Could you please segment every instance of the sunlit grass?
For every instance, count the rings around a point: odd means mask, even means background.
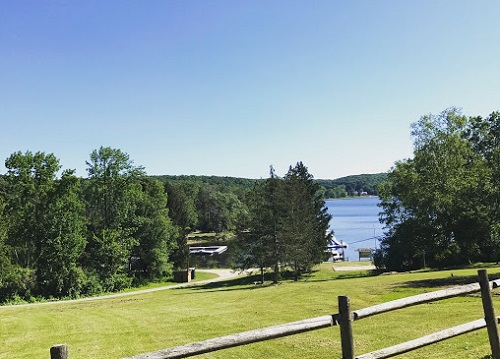
[[[321,266],[318,271],[298,282],[286,281],[276,286],[267,281],[264,285],[254,285],[254,278],[242,277],[230,281],[180,289],[174,289],[125,297],[84,302],[61,303],[30,307],[0,308],[0,358],[48,358],[50,346],[65,342],[70,346],[70,359],[103,358],[120,358],[219,336],[330,314],[337,313],[337,296],[349,295],[353,310],[387,301],[476,280],[477,269],[417,272],[375,276],[370,271],[334,272],[329,262]],[[480,296],[469,295],[388,313],[354,322],[354,332],[356,355],[368,352],[483,317]],[[341,358],[339,327],[325,329],[199,356],[206,358]],[[490,353],[486,330],[481,330],[400,356],[404,358],[482,358]],[[500,267],[490,267],[487,273],[500,275]],[[495,304],[500,304],[500,299],[494,295]],[[202,272],[196,272],[198,279]]]
[[[373,264],[373,262],[368,260],[363,260],[361,261],[350,261],[344,262],[340,261],[331,263],[330,262],[321,264],[324,265],[322,266],[329,265],[337,267],[342,267],[361,266],[372,266]]]
[[[133,292],[141,290],[145,290],[149,289],[165,287],[176,285],[180,284],[171,280],[169,281],[165,281],[151,282],[145,285],[132,288],[127,288],[122,292]],[[217,274],[206,272],[200,271],[196,271],[195,278],[190,282],[194,283],[211,279],[218,277]]]

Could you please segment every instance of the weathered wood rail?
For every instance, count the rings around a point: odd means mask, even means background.
[[[338,325],[340,328],[342,359],[379,359],[392,357],[441,341],[487,327],[488,335],[493,358],[500,359],[500,341],[498,327],[500,317],[495,316],[490,289],[500,287],[500,280],[489,281],[486,270],[478,270],[479,282],[471,284],[408,297],[357,310],[351,311],[349,298],[345,296],[338,296],[339,313],[304,320],[240,333],[202,341],[142,354],[122,359],[164,359],[185,358],[229,348],[320,329]],[[450,328],[416,339],[361,355],[355,357],[352,325],[354,321],[391,311],[466,294],[481,291],[484,318]],[[52,347],[50,351],[51,359],[69,359],[68,348],[64,343]]]

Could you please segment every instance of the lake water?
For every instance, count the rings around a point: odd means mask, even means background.
[[[346,242],[349,246],[346,251],[346,260],[351,261],[358,261],[358,253],[355,249],[362,248],[375,248],[378,244],[375,238],[383,235],[382,225],[379,223],[378,216],[380,209],[377,205],[379,201],[379,197],[365,197],[367,198],[343,199],[326,200],[326,204],[328,211],[332,216],[330,223],[330,229],[333,230],[337,239]]]
[[[332,216],[330,223],[330,229],[333,230],[337,239],[346,242],[349,246],[346,251],[346,260],[351,261],[358,261],[358,253],[355,249],[362,248],[375,248],[375,237],[383,235],[382,226],[378,220],[378,214],[380,210],[376,203],[380,202],[378,197],[367,197],[365,198],[327,200],[325,203],[329,212]],[[228,245],[228,250],[224,254],[213,256],[200,256],[202,257],[191,256],[191,266],[201,268],[221,267],[225,268],[231,266],[234,247],[232,241],[222,242],[218,241],[212,242],[204,242],[201,246],[224,245]]]

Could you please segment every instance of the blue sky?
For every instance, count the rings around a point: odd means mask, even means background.
[[[266,178],[271,164],[281,176],[298,161],[303,161],[315,178],[335,178],[353,174],[386,172],[397,161],[413,156],[409,125],[427,113],[438,113],[451,106],[461,107],[466,115],[486,115],[500,109],[500,2],[479,0],[351,1],[269,1],[255,0],[169,1],[18,0],[0,2],[0,173],[6,172],[2,162],[14,151],[55,153],[64,169],[76,169],[79,176],[86,176],[86,161],[93,150],[103,146],[117,148],[129,154],[135,164],[144,166],[148,174],[187,174]]]

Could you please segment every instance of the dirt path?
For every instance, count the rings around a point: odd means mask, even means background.
[[[203,269],[196,272],[204,272],[216,274],[218,277],[206,280],[179,284],[154,288],[140,290],[129,292],[116,293],[94,297],[89,297],[71,300],[55,301],[48,302],[32,303],[13,305],[0,306],[0,310],[4,308],[15,308],[45,305],[54,305],[79,302],[100,300],[105,299],[122,297],[165,290],[186,287],[191,287],[213,282],[217,282],[234,278],[245,274],[228,269]]]

